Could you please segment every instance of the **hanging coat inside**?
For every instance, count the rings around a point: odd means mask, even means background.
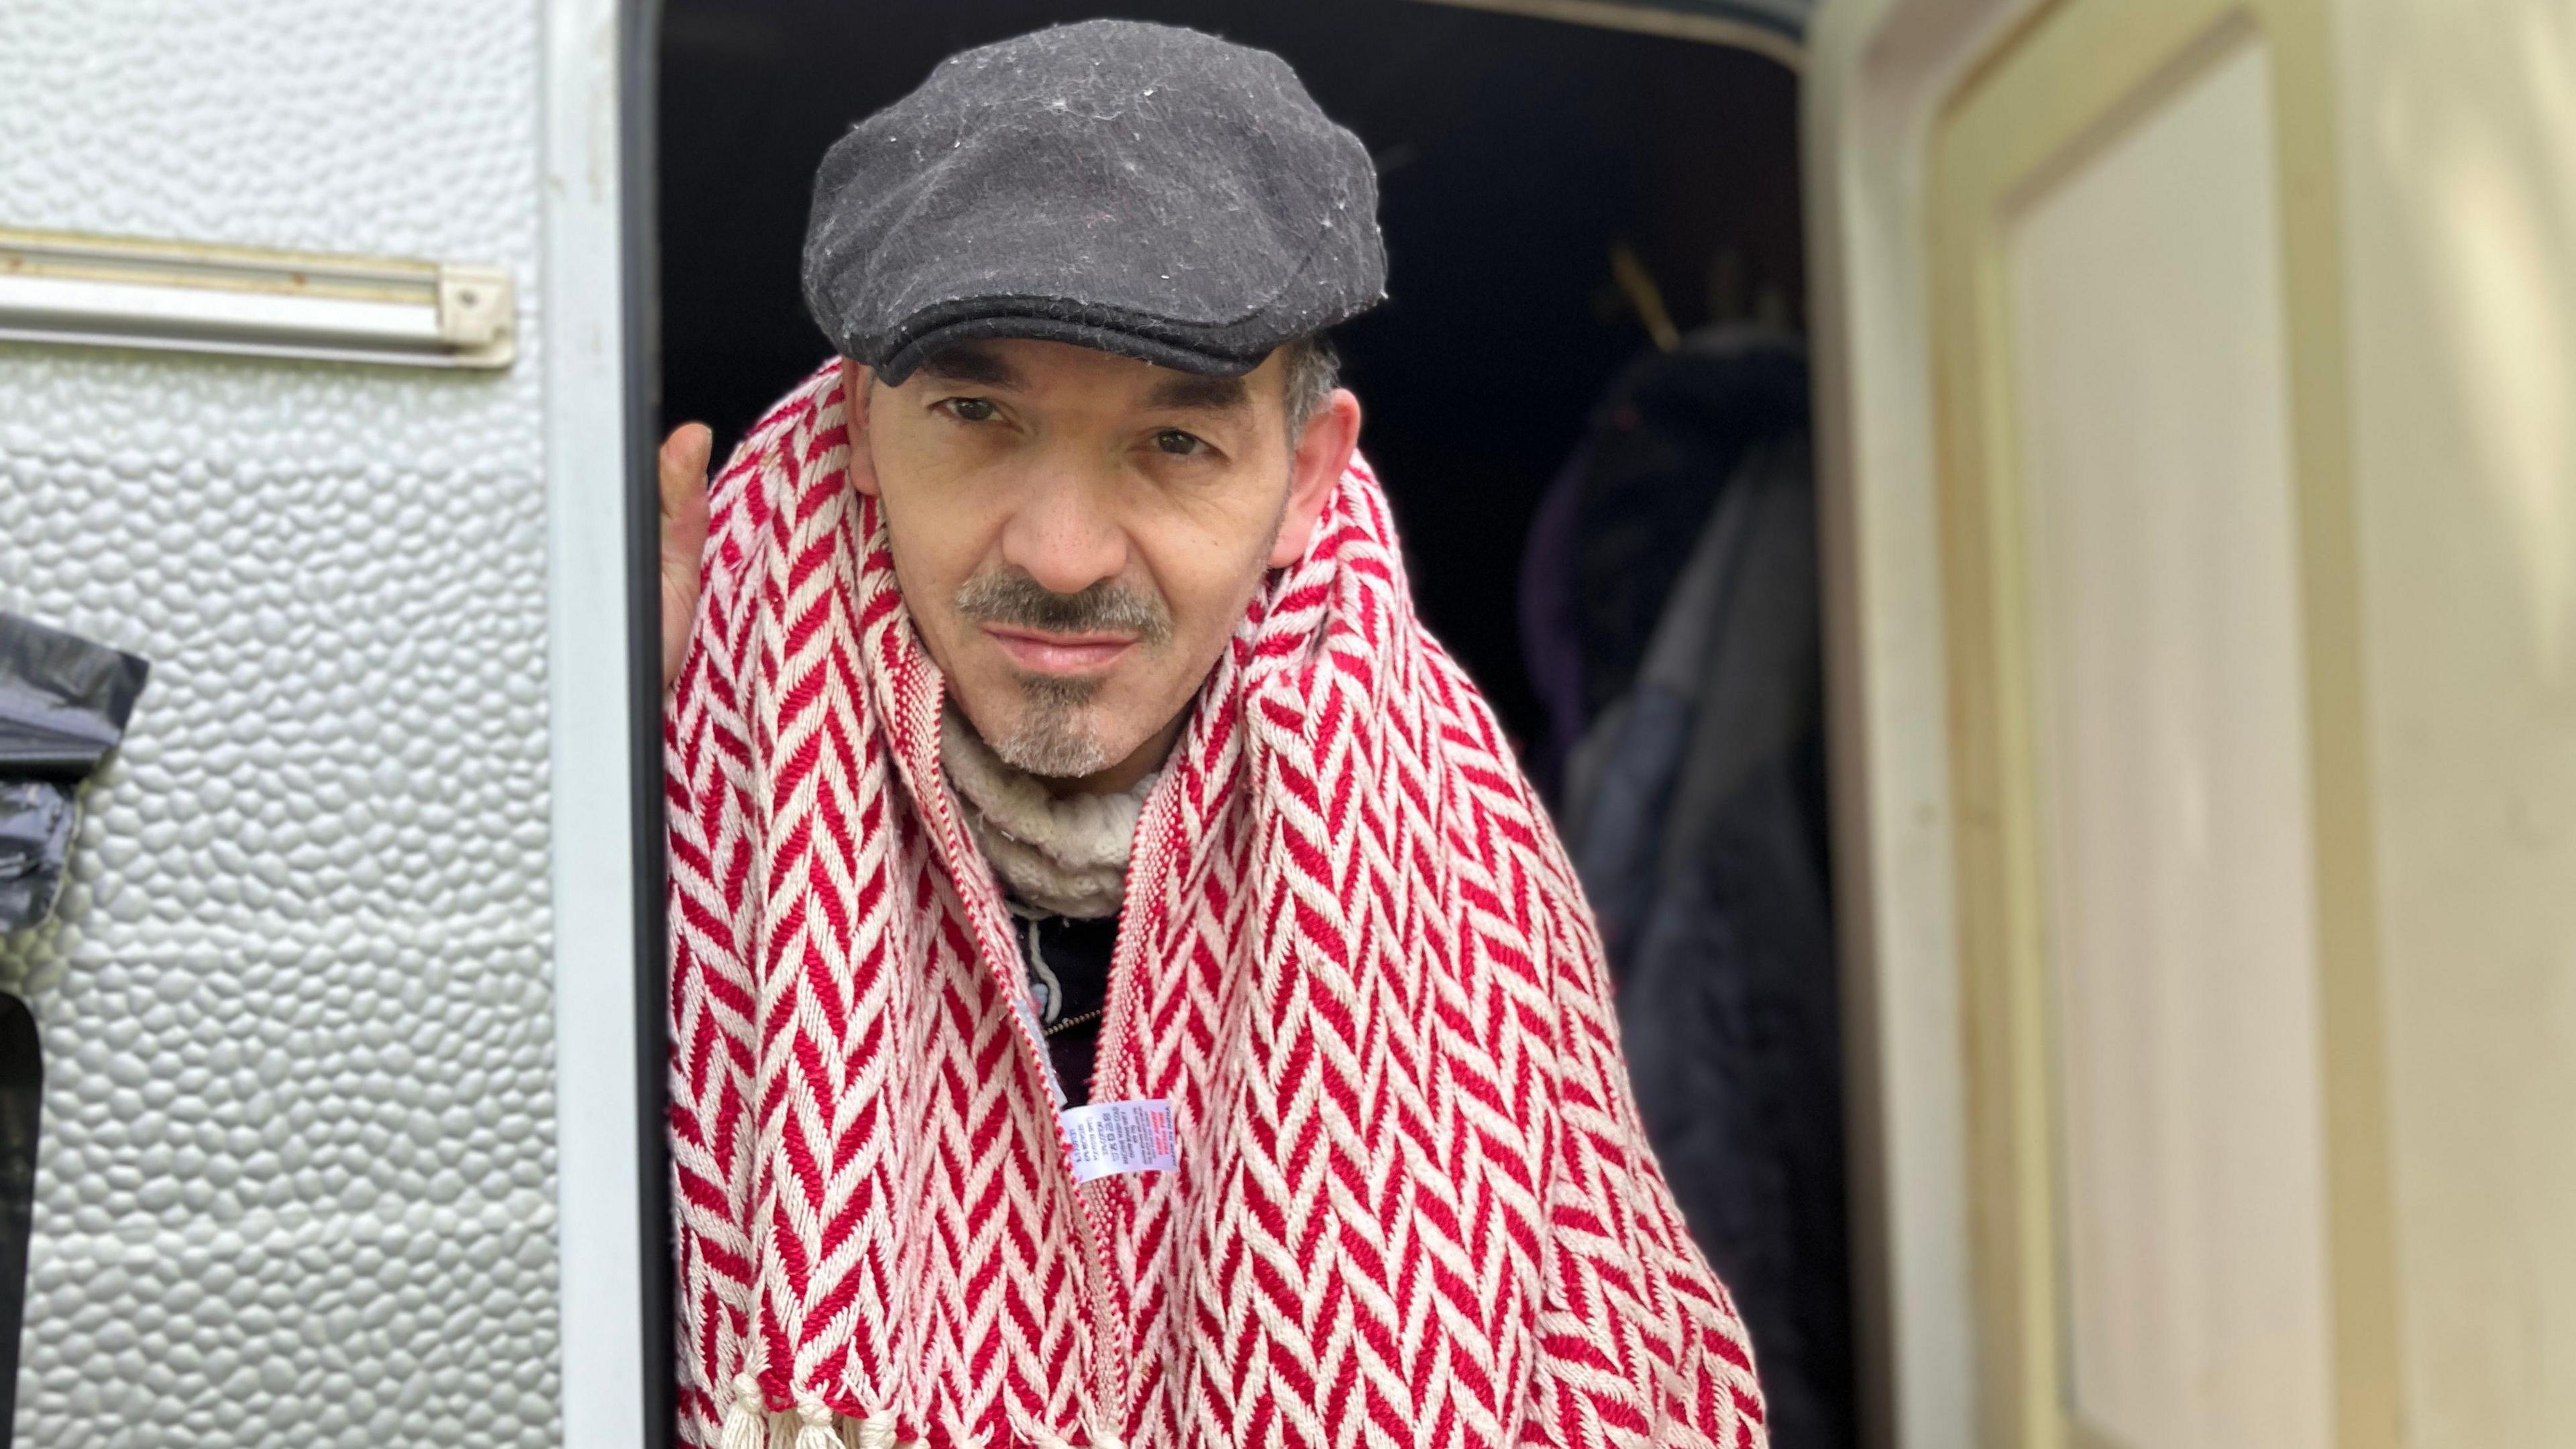
[[[1582,692],[1553,701],[1583,732],[1566,755],[1558,814],[1605,939],[1631,1073],[1650,1139],[1694,1234],[1736,1296],[1761,1357],[1775,1445],[1783,1449],[1845,1449],[1854,1437],[1838,1007],[1829,891],[1815,523],[1803,349],[1792,336],[1742,326],[1701,334],[1629,371],[1606,401],[1559,512],[1577,531],[1554,546],[1583,604],[1569,615]]]

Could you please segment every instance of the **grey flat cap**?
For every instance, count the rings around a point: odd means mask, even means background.
[[[951,56],[914,93],[863,121],[829,150],[818,171],[803,258],[804,291],[810,312],[840,351],[898,385],[933,348],[970,338],[1025,337],[1075,343],[1201,374],[1243,374],[1281,343],[1350,318],[1384,298],[1385,264],[1371,163],[1357,137],[1324,117],[1291,69],[1275,55],[1179,28],[1105,19],[1054,28]]]

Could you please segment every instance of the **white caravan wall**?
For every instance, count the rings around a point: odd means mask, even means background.
[[[58,923],[0,945],[0,983],[28,995],[42,1025],[48,1083],[16,1442],[33,1446],[544,1445],[557,1438],[543,372],[549,339],[538,321],[540,8],[523,0],[280,0],[185,6],[134,0],[10,0],[0,11],[0,223],[505,264],[522,296],[522,356],[507,374],[478,375],[0,347],[0,603],[151,657],[155,668],[124,751],[95,784]]]
[[[1977,1449],[1986,1442],[1977,1396],[1978,1326],[1972,1294],[1966,1098],[1939,522],[1924,173],[1930,120],[1971,63],[2038,0],[1822,0],[1811,35],[1802,99],[1819,475],[1819,522],[1836,825],[1835,877],[1852,1123],[1849,1169],[1854,1195],[1854,1266],[1867,1449]]]
[[[2576,1442],[2576,826],[2576,8],[2560,0],[2340,0],[2335,9],[2354,432],[2353,481],[2360,533],[2385,996],[2403,1397],[2411,1447],[2561,1449]]]

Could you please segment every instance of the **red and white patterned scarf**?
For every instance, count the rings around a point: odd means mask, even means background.
[[[1416,622],[1383,494],[1361,463],[1343,478],[1303,561],[1271,575],[1208,680],[1138,827],[1092,1101],[1165,1100],[1178,1136],[1178,1168],[1075,1181],[1006,908],[938,763],[943,680],[908,621],[875,504],[848,486],[843,371],[827,365],[765,418],[715,483],[702,612],[667,724],[673,1062],[683,1440],[706,1449],[963,1446],[1763,1445],[1766,1438],[1744,1329],[1684,1227],[1644,1140],[1619,1053],[1600,946],[1566,858],[1476,690]]]

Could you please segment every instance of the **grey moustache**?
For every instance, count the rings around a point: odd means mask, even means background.
[[[1011,569],[976,576],[959,589],[955,603],[961,614],[976,622],[1062,634],[1130,633],[1149,646],[1165,643],[1171,632],[1170,614],[1158,597],[1102,580],[1074,594],[1057,593],[1044,587],[1024,571]]]

